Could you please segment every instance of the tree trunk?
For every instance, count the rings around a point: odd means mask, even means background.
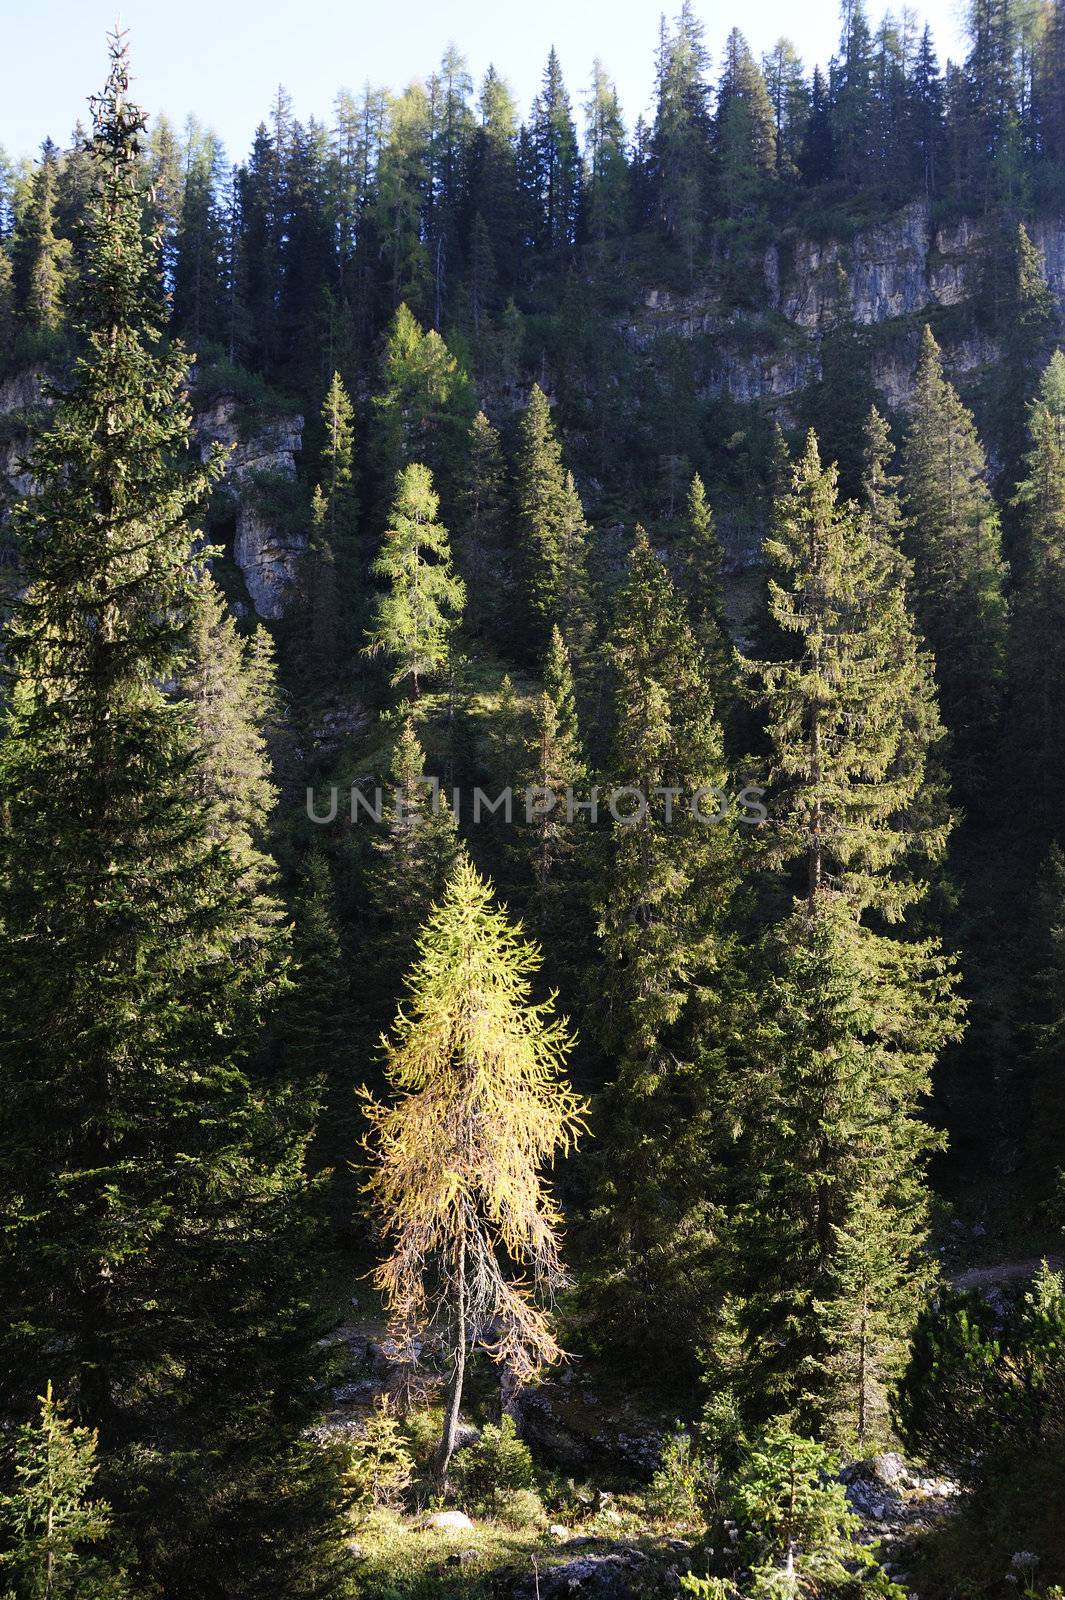
[[[456,1264],[456,1341],[453,1372],[445,1409],[443,1430],[434,1465],[434,1472],[441,1491],[446,1487],[449,1466],[455,1447],[458,1428],[466,1358],[467,1326],[465,1276],[465,1243],[463,1238],[458,1244]]]

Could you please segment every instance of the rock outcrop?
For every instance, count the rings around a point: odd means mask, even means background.
[[[699,392],[709,398],[725,395],[741,403],[762,401],[787,412],[787,402],[821,377],[820,345],[824,335],[845,319],[877,332],[873,361],[874,379],[889,406],[905,409],[910,402],[920,320],[951,307],[958,314],[942,338],[946,370],[957,379],[994,363],[998,349],[966,313],[981,288],[989,243],[983,224],[968,217],[937,227],[925,202],[913,202],[887,220],[842,239],[787,235],[767,249],[762,260],[762,312],[723,310],[706,287],[682,294],[658,287],[648,288],[623,330],[632,347],[647,352],[662,335],[672,335],[695,345]],[[1029,233],[1045,259],[1048,282],[1059,304],[1065,329],[1065,217],[1033,220]]]
[[[306,545],[306,533],[277,514],[278,489],[295,483],[296,457],[302,442],[303,419],[299,414],[258,412],[229,396],[219,396],[194,411],[194,441],[204,460],[214,442],[224,445],[229,455],[216,499],[224,518],[233,520],[233,558],[242,573],[254,611],[262,618],[276,619],[282,614],[291,594],[299,558]],[[32,367],[0,380],[0,510],[16,498],[34,493],[34,483],[24,464],[32,444],[33,431],[41,417],[43,372]]]
[[[234,511],[233,558],[240,569],[257,615],[271,620],[281,616],[290,597],[299,557],[306,548],[306,532],[284,528],[271,510],[272,486],[294,482],[296,474],[295,458],[302,441],[303,417],[297,414],[250,415],[235,398],[221,395],[195,414],[194,430],[204,460],[214,444],[222,444],[229,453],[219,492]]]

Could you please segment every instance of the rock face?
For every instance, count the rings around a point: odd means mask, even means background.
[[[302,443],[303,417],[297,414],[250,418],[237,400],[223,395],[195,414],[194,428],[202,459],[206,459],[213,444],[220,443],[230,451],[220,491],[232,506],[235,516],[233,556],[242,573],[257,616],[274,620],[282,615],[291,594],[299,557],[306,548],[306,533],[283,529],[270,511],[270,485],[292,483],[296,474],[295,457]]]
[[[655,286],[647,289],[624,331],[633,348],[647,351],[662,334],[679,338],[695,346],[700,392],[707,397],[727,396],[738,402],[764,401],[787,412],[787,402],[821,377],[819,342],[842,319],[878,331],[873,377],[889,406],[905,409],[910,402],[920,320],[941,308],[960,308],[957,330],[943,336],[945,365],[954,378],[994,363],[998,353],[994,343],[966,322],[965,308],[973,302],[982,282],[988,241],[981,223],[969,217],[935,228],[928,205],[915,201],[886,221],[842,239],[791,236],[769,246],[762,263],[764,313],[723,312],[706,289],[680,295]],[[1033,220],[1028,230],[1046,261],[1047,279],[1065,319],[1065,218]]]
[[[194,412],[194,441],[204,460],[213,443],[220,443],[230,452],[219,490],[220,505],[234,518],[233,557],[242,574],[254,609],[260,618],[279,618],[289,600],[300,554],[307,546],[306,532],[289,527],[276,515],[277,490],[295,482],[296,456],[302,441],[303,418],[297,414],[260,415],[233,398],[222,395]],[[29,368],[0,380],[0,505],[33,492],[34,482],[22,465],[32,445],[32,431],[41,414],[43,372]]]

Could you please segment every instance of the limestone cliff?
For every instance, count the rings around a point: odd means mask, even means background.
[[[217,396],[194,410],[194,442],[203,459],[216,441],[228,449],[226,469],[215,499],[216,518],[233,526],[232,555],[243,576],[251,603],[259,617],[273,619],[281,616],[290,593],[300,553],[306,548],[306,532],[276,514],[277,486],[293,485],[296,477],[296,456],[301,446],[303,419],[299,414],[259,411],[230,396]],[[29,368],[0,381],[0,520],[14,498],[33,493],[33,481],[24,465],[42,409],[42,371]]]

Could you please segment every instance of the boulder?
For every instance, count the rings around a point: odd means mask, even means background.
[[[649,1560],[640,1550],[626,1549],[602,1555],[590,1555],[556,1566],[538,1570],[519,1579],[510,1592],[511,1600],[598,1600],[635,1600],[639,1577]]]
[[[472,1530],[474,1525],[470,1518],[462,1511],[453,1509],[440,1511],[430,1514],[424,1525],[427,1530],[452,1531]]]

